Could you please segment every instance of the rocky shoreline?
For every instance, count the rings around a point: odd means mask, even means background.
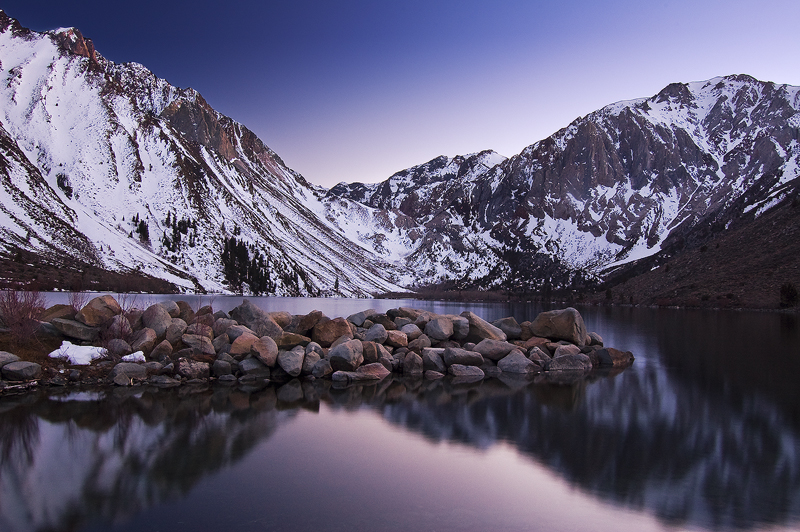
[[[380,313],[371,308],[347,317],[330,318],[317,310],[305,315],[292,315],[286,312],[266,312],[246,300],[228,313],[205,306],[195,311],[184,301],[161,302],[144,309],[123,310],[111,295],[94,298],[78,312],[67,305],[56,305],[44,311],[38,332],[63,339],[62,347],[50,353],[52,368],[24,360],[9,352],[0,352],[0,394],[17,392],[40,386],[106,385],[127,386],[146,384],[165,388],[202,383],[262,387],[271,382],[285,383],[295,379],[328,379],[340,385],[375,382],[393,374],[411,378],[446,379],[454,383],[470,383],[501,376],[567,384],[584,379],[599,367],[624,368],[633,363],[633,354],[604,346],[600,335],[588,331],[579,312],[573,308],[543,312],[530,321],[519,323],[511,316],[489,323],[468,310],[458,315],[443,315],[403,306]]]

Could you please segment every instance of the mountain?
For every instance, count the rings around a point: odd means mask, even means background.
[[[2,255],[21,258],[36,271],[94,267],[98,270],[164,280],[178,290],[219,291],[237,289],[283,295],[326,295],[337,285],[339,294],[357,296],[373,291],[402,289],[390,279],[400,269],[354,243],[320,215],[319,191],[290,169],[247,128],[213,110],[196,90],[175,88],[136,63],[116,64],[103,58],[76,28],[40,33],[30,31],[3,13],[0,17],[0,184],[0,227]],[[22,268],[21,275],[33,275],[29,269]]]
[[[498,160],[488,152],[465,158],[440,158],[397,174],[380,184],[339,184],[328,192],[377,208],[391,209],[418,222],[410,231],[425,235],[407,259],[426,283],[452,279],[458,287],[542,289],[546,285],[564,287],[602,279],[648,257],[668,257],[694,241],[701,242],[712,233],[750,223],[774,207],[797,198],[800,155],[800,88],[761,82],[747,76],[730,76],[702,82],[671,84],[653,97],[617,103],[578,119],[565,128],[508,159]]]
[[[529,291],[614,289],[605,294],[645,303],[705,297],[699,284],[721,281],[706,265],[682,266],[699,248],[723,244],[720,259],[730,261],[736,245],[758,242],[768,217],[776,234],[757,257],[748,256],[735,280],[741,284],[771,263],[764,258],[775,248],[800,252],[786,225],[793,223],[800,175],[800,88],[761,81],[742,75],[670,85],[652,97],[612,104],[586,116],[507,159],[490,150],[463,156],[441,157],[400,172],[377,184],[342,183],[328,190],[308,183],[244,126],[215,111],[195,90],[175,88],[136,63],[116,64],[102,57],[76,28],[34,33],[2,13],[0,22],[0,257],[7,283],[34,281],[45,287],[198,291],[236,291],[282,295],[361,295],[431,286],[460,289]],[[776,283],[800,283],[797,260],[771,258],[786,266],[765,289],[777,293]],[[680,278],[650,275],[673,260],[685,276]],[[718,283],[733,303],[751,301]]]

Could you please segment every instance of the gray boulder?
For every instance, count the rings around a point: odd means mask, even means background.
[[[251,375],[262,378],[268,378],[270,375],[270,369],[258,359],[254,357],[249,357],[239,362],[239,371],[244,375]]]
[[[11,353],[4,351],[0,351],[0,368],[10,363],[19,361],[20,359],[19,357]]]
[[[216,319],[212,328],[213,332],[215,336],[219,336],[227,332],[229,328],[235,326],[240,325],[236,321],[231,319],[225,318]]]
[[[253,342],[251,346],[251,353],[262,362],[269,367],[274,367],[277,362],[279,351],[277,344],[270,336],[264,336]]]
[[[462,316],[452,315],[446,315],[451,320],[453,327],[453,334],[451,338],[452,339],[460,342],[465,339],[469,336],[470,325],[468,319]]]
[[[230,362],[223,360],[217,359],[213,364],[211,369],[213,376],[218,377],[232,374],[232,368]]]
[[[7,363],[2,366],[2,375],[4,379],[11,381],[26,381],[38,379],[42,373],[42,369],[40,365],[36,363],[21,360]]]
[[[278,365],[288,374],[293,377],[297,377],[301,374],[303,366],[303,362],[305,355],[303,347],[299,347],[290,351],[280,351],[277,358]]]
[[[424,371],[423,359],[416,352],[409,352],[404,356],[403,367],[403,375],[421,376]]]
[[[133,363],[122,362],[117,364],[116,364],[109,374],[109,379],[117,385],[127,386],[131,385],[133,381],[139,380],[143,380],[147,378],[147,371],[145,367],[139,364]]]
[[[367,309],[367,310],[359,312],[348,317],[347,320],[349,321],[358,327],[362,327],[365,321],[378,314],[378,312],[374,309]]]
[[[156,332],[157,337],[165,337],[167,328],[171,325],[173,317],[169,313],[161,304],[154,304],[146,309],[142,316],[142,323],[144,327],[152,329]]]
[[[169,344],[176,345],[180,341],[183,334],[185,334],[188,327],[187,322],[180,318],[173,318],[172,321],[166,331],[165,335],[165,339],[171,343]]]
[[[210,364],[186,358],[182,358],[178,360],[176,371],[177,374],[188,379],[207,379],[210,375]]]
[[[319,354],[313,351],[305,354],[303,360],[301,375],[307,375],[311,374],[315,365],[321,358]]]
[[[580,353],[576,354],[570,354],[551,359],[547,366],[546,370],[552,372],[557,371],[590,371],[592,367],[591,359],[587,355]]]
[[[363,347],[360,340],[349,340],[331,349],[327,357],[334,371],[355,371],[363,362]]]
[[[484,339],[490,339],[502,341],[507,340],[507,336],[503,331],[489,323],[470,311],[466,311],[461,314],[462,317],[466,318],[469,324],[469,333],[465,340],[477,343]]]
[[[252,330],[257,337],[265,336],[269,336],[273,338],[279,338],[283,330],[272,317],[252,303],[249,299],[244,299],[243,303],[233,309],[230,313],[230,317],[245,326]]]
[[[556,358],[561,356],[570,355],[576,354],[581,352],[581,348],[577,346],[572,344],[566,345],[561,345],[556,348],[552,358]]]
[[[438,341],[444,341],[449,339],[453,334],[453,324],[451,320],[443,316],[439,316],[429,320],[425,328],[423,333],[433,340]]]
[[[519,323],[512,317],[506,317],[492,322],[493,325],[503,331],[506,335],[508,340],[515,340],[521,338],[522,329]]]
[[[445,350],[442,357],[446,366],[458,365],[469,366],[481,366],[484,362],[483,356],[479,353],[474,351],[469,351],[459,348],[447,347]]]
[[[364,340],[381,344],[385,343],[388,337],[388,333],[384,326],[380,324],[375,324],[366,332],[364,336]]]
[[[209,338],[205,336],[186,334],[182,335],[182,342],[187,346],[193,349],[195,352],[203,355],[212,356],[216,355],[216,351]]]
[[[246,326],[242,325],[235,324],[230,326],[224,331],[228,336],[231,342],[233,342],[237,339],[244,334],[248,334],[256,336],[255,332]]]
[[[330,363],[329,359],[321,359],[313,366],[311,374],[316,378],[322,378],[334,373]]]
[[[98,339],[100,329],[97,327],[91,327],[77,321],[61,318],[54,318],[50,323],[59,331],[66,336],[84,341],[93,342]]]
[[[540,313],[530,325],[531,332],[534,336],[543,337],[559,340],[565,340],[578,346],[585,345],[588,334],[583,319],[578,311],[571,307],[561,310],[556,310]]]
[[[116,338],[109,341],[107,345],[107,350],[109,355],[113,358],[119,358],[126,355],[131,354],[133,350],[130,345],[126,341],[121,339]]]
[[[481,354],[485,358],[495,361],[501,360],[513,350],[516,349],[516,346],[507,342],[489,339],[485,339],[476,344],[473,350]]]
[[[149,353],[153,348],[157,339],[157,334],[153,329],[147,328],[143,328],[134,334],[131,339],[130,344],[132,351],[142,351],[145,353]]]
[[[447,372],[447,368],[442,358],[442,355],[445,349],[427,348],[422,350],[423,369],[427,371],[432,370],[444,374]]]
[[[479,367],[472,365],[453,364],[448,367],[448,373],[456,377],[470,377],[478,379],[483,379],[485,375],[482,369]]]
[[[399,330],[404,334],[405,334],[408,340],[411,341],[415,340],[420,337],[423,333],[421,329],[415,324],[411,323],[403,326]]]
[[[176,302],[171,300],[160,302],[159,303],[168,313],[172,318],[176,318],[180,317],[181,312],[180,308]]]
[[[173,346],[167,340],[163,340],[163,341],[154,347],[149,356],[154,360],[161,360],[171,355],[173,351]]]
[[[497,366],[503,373],[526,374],[533,374],[538,373],[542,370],[539,366],[530,360],[520,351],[515,349],[498,362]]]

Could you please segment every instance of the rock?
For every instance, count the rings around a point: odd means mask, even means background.
[[[451,320],[453,327],[453,334],[451,338],[452,339],[460,342],[465,339],[469,336],[469,329],[470,325],[468,319],[462,316],[452,315],[446,315]]]
[[[540,313],[531,324],[531,331],[533,335],[543,337],[559,340],[565,340],[580,347],[584,345],[587,335],[587,331],[583,319],[580,314],[576,309],[571,307],[561,310],[556,310]]]
[[[368,330],[364,336],[364,341],[374,342],[380,344],[385,343],[388,338],[388,332],[382,324],[375,324]]]
[[[439,316],[429,321],[425,327],[424,332],[430,339],[437,341],[444,341],[449,339],[453,334],[453,324],[451,320],[443,316]]]
[[[105,327],[104,338],[118,338],[123,339],[132,337],[133,329],[127,317],[121,314],[119,314],[112,317]]]
[[[332,348],[327,357],[334,371],[355,371],[363,362],[363,347],[360,340],[351,340]]]
[[[0,351],[0,368],[10,363],[19,361],[20,359],[19,357],[11,353],[4,351]]]
[[[157,339],[157,334],[153,329],[145,327],[134,334],[130,342],[131,351],[142,351],[148,354],[153,348]]]
[[[243,303],[235,308],[230,312],[230,316],[239,323],[251,329],[256,337],[268,336],[274,338],[279,338],[283,331],[281,327],[266,313],[255,305],[248,299],[244,299]]]
[[[546,349],[546,345],[551,342],[546,338],[533,336],[526,340],[522,346],[524,349],[529,350],[535,347],[541,348],[542,349]]]
[[[531,322],[529,321],[525,321],[520,324],[521,331],[520,336],[520,340],[525,341],[529,340],[533,335],[530,328]]]
[[[417,353],[409,352],[404,356],[403,367],[403,375],[421,376],[424,372],[423,361],[421,357]]]
[[[238,326],[239,324],[235,320],[224,318],[219,318],[215,320],[212,329],[215,337],[219,336],[227,332],[230,327]]]
[[[304,356],[304,349],[294,349],[290,351],[280,351],[277,358],[278,365],[288,374],[293,377],[296,377],[300,375],[302,371]]]
[[[602,337],[597,333],[595,332],[590,332],[588,333],[589,341],[589,345],[597,346],[601,346],[601,348],[604,344]]]
[[[503,373],[526,374],[533,374],[541,372],[541,367],[530,360],[520,351],[515,349],[498,362],[497,366]]]
[[[247,327],[243,325],[231,325],[225,332],[228,336],[231,342],[233,342],[237,339],[244,334],[249,334],[253,336],[256,336],[255,332]]]
[[[116,338],[111,340],[107,344],[107,349],[108,353],[112,358],[116,359],[129,354],[133,352],[132,347],[126,341],[121,339]]]
[[[422,351],[423,370],[431,370],[439,372],[443,374],[447,373],[447,368],[442,358],[444,349],[427,348]]]
[[[489,339],[484,339],[474,346],[474,351],[479,353],[485,358],[495,361],[499,361],[509,354],[516,346],[507,342]]]
[[[159,388],[170,388],[180,386],[181,382],[177,380],[166,375],[153,375],[148,381],[149,384],[155,386]]]
[[[109,374],[109,379],[117,385],[130,386],[134,380],[143,380],[147,378],[147,369],[138,363],[120,362],[114,366]]]
[[[167,300],[169,301],[164,301],[157,303],[160,305],[167,311],[171,318],[176,318],[180,316],[180,308],[175,301]]]
[[[415,340],[420,337],[423,333],[421,329],[415,324],[412,323],[404,326],[399,330],[404,334],[406,334],[408,340],[411,341]]]
[[[307,375],[312,374],[313,369],[317,362],[321,361],[321,357],[317,352],[312,351],[312,352],[305,353],[302,366],[301,375]]]
[[[283,329],[290,325],[292,321],[292,316],[290,313],[283,311],[279,311],[275,312],[268,312],[267,315],[276,323]]]
[[[331,344],[330,349],[332,349],[337,346],[346,342],[354,339],[353,335],[350,333],[348,333],[337,339]]]
[[[630,351],[625,352],[612,348],[603,348],[596,351],[595,354],[601,366],[626,367],[632,364],[634,360],[634,357]]]
[[[315,342],[310,342],[306,347],[306,354],[307,354],[313,351],[319,354],[321,358],[324,358],[325,354],[325,353],[321,346]]]
[[[51,322],[52,319],[61,318],[71,320],[75,320],[76,311],[70,305],[64,304],[56,304],[43,311],[39,319],[44,322]]]
[[[210,375],[210,364],[186,358],[182,358],[178,360],[176,371],[177,374],[188,379],[207,379]],[[206,340],[208,338],[202,337]]]
[[[389,375],[390,371],[382,364],[377,362],[360,366],[356,372],[361,375],[373,379],[382,379]]]
[[[208,337],[188,334],[184,334],[182,337],[182,342],[187,346],[193,349],[194,352],[203,355],[214,357],[217,353]],[[249,346],[247,351],[249,353]]]
[[[207,305],[203,306],[197,311],[195,316],[196,318],[203,315],[209,315],[213,314],[213,309],[211,305]]]
[[[397,327],[392,319],[385,314],[377,314],[370,317],[374,324],[379,324],[383,325],[386,330],[389,331],[393,330],[397,330]]]
[[[580,353],[576,354],[570,354],[551,359],[547,366],[547,371],[573,371],[577,370],[588,371],[592,369],[592,364],[590,359],[587,355]]]
[[[445,377],[445,373],[433,370],[426,370],[424,373],[424,377],[429,380],[436,380],[441,379]]]
[[[184,333],[185,334],[204,336],[210,340],[214,340],[214,335],[213,328],[207,325],[200,323],[192,323],[194,324],[188,325]]]
[[[576,354],[581,352],[581,348],[575,345],[570,344],[568,345],[561,345],[557,347],[553,355],[553,359],[561,356],[570,355]]]
[[[229,353],[230,347],[230,340],[227,334],[223,333],[224,334],[218,336],[212,341],[212,345],[218,354],[227,346],[229,348],[225,351]]]
[[[532,362],[537,363],[540,367],[545,368],[550,361],[551,357],[541,349],[537,347],[533,347],[529,352],[528,357]]]
[[[41,377],[42,369],[39,364],[31,362],[18,360],[20,361],[9,362],[2,366],[2,375],[4,379],[11,381],[24,381],[35,380]]]
[[[322,378],[334,373],[330,363],[328,359],[321,359],[313,366],[311,374],[316,378]]]
[[[405,326],[411,324],[413,324],[413,321],[407,318],[401,317],[396,317],[392,320],[399,331],[400,330]]]
[[[427,335],[423,334],[416,339],[410,342],[407,347],[411,351],[417,352],[419,354],[426,348],[430,348],[432,344],[431,340]]]
[[[312,330],[312,340],[323,347],[330,347],[335,341],[343,336],[351,334],[351,330],[347,320],[343,318],[337,318],[333,319],[320,319]]]
[[[176,317],[182,320],[187,324],[193,322],[195,318],[195,313],[189,303],[185,301],[177,301],[176,304],[179,309],[179,315]]]
[[[244,375],[252,375],[263,378],[269,378],[271,373],[269,368],[259,360],[253,357],[243,359],[239,364],[239,371]]]
[[[276,341],[279,349],[290,349],[296,346],[300,345],[304,347],[310,343],[311,339],[305,336],[299,334],[287,332],[283,332]]]
[[[347,320],[349,321],[358,327],[362,327],[365,321],[378,314],[378,312],[374,309],[369,309],[364,311],[359,312],[348,317]]]
[[[144,327],[149,328],[155,331],[157,337],[165,337],[166,330],[172,322],[172,317],[166,309],[161,304],[154,304],[147,308],[142,316],[142,322]]]
[[[490,339],[502,341],[507,341],[506,335],[503,331],[487,322],[475,314],[469,311],[466,311],[461,314],[462,317],[466,318],[469,324],[469,333],[465,340],[477,343],[484,339]]]
[[[105,295],[100,297],[96,297],[89,301],[75,316],[75,320],[80,322],[90,327],[98,327],[107,323],[115,316],[122,313],[122,309],[116,300],[111,295]]]
[[[93,342],[97,340],[99,336],[99,327],[90,327],[84,324],[74,320],[69,320],[61,318],[53,318],[50,323],[64,335],[73,338],[89,342]]]
[[[385,341],[385,345],[388,345],[394,348],[402,347],[406,347],[408,344],[408,339],[406,335],[400,331],[394,330],[387,330],[387,340]]]
[[[140,309],[132,309],[129,311],[123,313],[128,320],[132,327],[134,331],[139,331],[142,327],[143,329],[142,318],[144,311]]]
[[[271,368],[276,365],[279,349],[274,339],[268,336],[264,336],[253,342],[251,346],[251,354],[267,366]]]
[[[201,324],[206,325],[213,328],[213,326],[217,318],[215,315],[209,314],[201,314],[196,316],[192,323],[197,323]]]
[[[171,343],[169,344],[176,345],[180,341],[183,334],[185,334],[188,328],[187,322],[181,318],[174,318],[169,326],[166,331],[165,335],[165,339]]]
[[[381,355],[378,350],[378,344],[374,342],[370,341],[362,341],[362,350],[364,361],[363,363],[367,364],[377,362]]]
[[[232,374],[231,366],[230,362],[222,360],[216,360],[213,364],[211,370],[213,376],[218,377]]]
[[[230,351],[230,355],[234,357],[241,357],[250,353],[253,345],[259,338],[251,333],[243,333],[236,338],[232,343]]]
[[[298,323],[293,332],[306,336],[308,336],[313,329],[324,316],[322,312],[318,310],[315,310],[310,313],[300,318]]]
[[[513,340],[520,339],[522,330],[520,324],[512,317],[506,317],[492,322],[493,325],[503,331],[506,335],[508,340]]]
[[[474,365],[451,364],[448,368],[448,373],[456,377],[470,377],[482,379],[485,377],[485,374],[481,368]]]
[[[151,359],[156,360],[161,360],[171,355],[173,351],[173,346],[167,340],[163,340],[162,342],[155,346],[149,355]]]
[[[478,366],[482,365],[484,361],[483,357],[480,353],[472,351],[467,351],[463,349],[449,347],[445,349],[442,357],[445,365],[449,367],[455,364],[457,365],[470,366]]]

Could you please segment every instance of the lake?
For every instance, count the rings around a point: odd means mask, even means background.
[[[589,329],[602,335],[606,345],[634,352],[635,364],[622,372],[598,372],[582,383],[562,386],[504,378],[463,386],[441,381],[388,379],[374,385],[339,388],[326,381],[299,381],[259,390],[218,386],[159,390],[147,387],[54,392],[0,398],[0,527],[1,531],[406,530],[544,530],[549,531],[800,530],[800,316],[780,313],[579,307]],[[346,316],[361,310],[412,306],[446,314],[470,310],[489,320],[512,315],[522,322],[547,309],[535,304],[467,303],[386,300],[252,298],[262,309],[305,313],[318,308],[330,316]],[[178,297],[198,306],[213,300],[205,296],[139,296],[146,302]],[[217,296],[213,308],[227,310],[241,303],[242,298]]]

